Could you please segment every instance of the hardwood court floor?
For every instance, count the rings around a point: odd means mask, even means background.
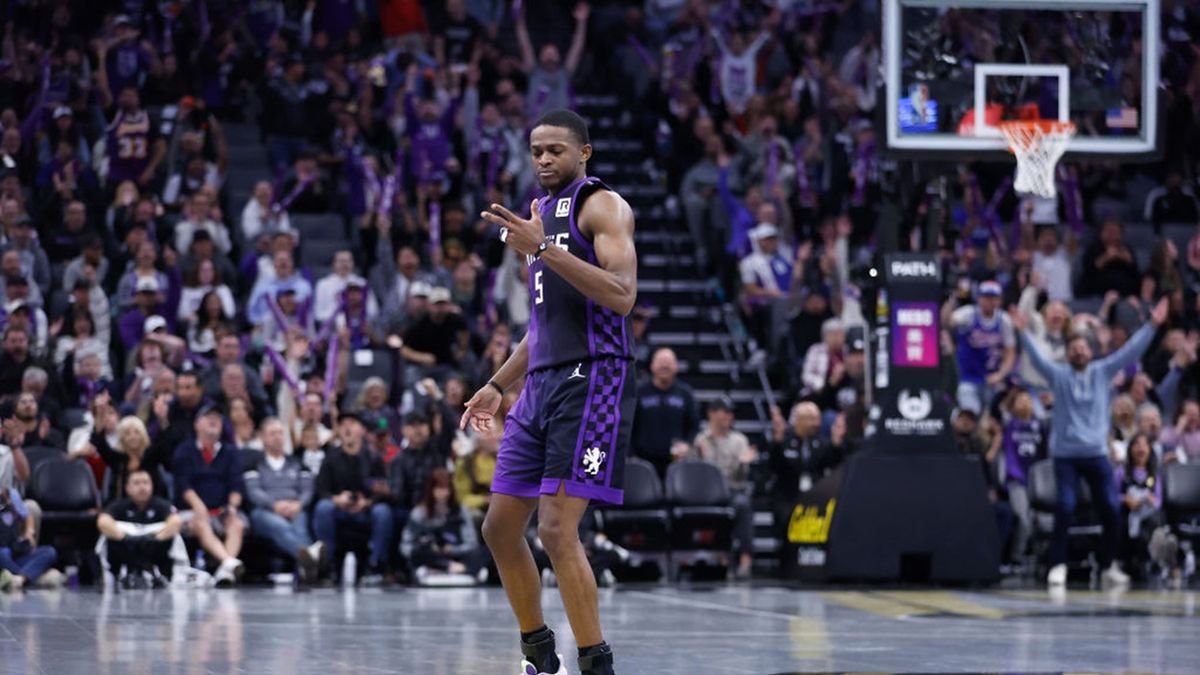
[[[619,673],[688,675],[863,671],[882,672],[1046,672],[1079,671],[1200,673],[1200,592],[1137,590],[1121,593],[1075,590],[1054,598],[1044,590],[825,590],[766,585],[738,586],[722,584],[704,587],[632,586],[600,591],[607,638],[614,645]],[[0,672],[57,675],[104,673],[265,673],[458,675],[517,673],[515,628],[500,588],[460,589],[312,590],[248,588],[230,591],[141,591],[107,595],[88,589],[0,595]],[[575,649],[556,591],[544,595],[548,623],[558,633],[560,650],[571,657]]]

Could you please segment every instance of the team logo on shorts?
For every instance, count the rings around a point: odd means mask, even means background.
[[[586,451],[583,460],[585,473],[593,477],[597,475],[606,457],[606,453],[600,450],[598,446],[593,446]]]
[[[558,199],[556,204],[555,213],[555,217],[567,217],[570,212],[571,198],[569,197]]]
[[[579,363],[573,372],[568,378],[568,380],[577,378],[582,379],[586,379],[586,376],[581,372],[582,364],[583,363]]]

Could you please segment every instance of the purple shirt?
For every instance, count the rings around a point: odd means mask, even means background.
[[[459,102],[456,98],[448,104],[439,119],[432,121],[424,121],[419,117],[413,94],[407,93],[404,100],[406,126],[411,140],[410,163],[410,171],[421,182],[437,181],[445,177],[446,163],[452,156],[453,148],[451,138]]]
[[[1027,421],[1014,417],[1005,425],[1002,442],[1005,456],[1006,481],[1026,485],[1029,468],[1045,454],[1046,431],[1044,422],[1034,418]]]

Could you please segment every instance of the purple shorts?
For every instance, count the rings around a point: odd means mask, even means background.
[[[557,494],[562,484],[567,495],[586,498],[609,504],[620,504],[623,500],[624,461],[630,441],[636,397],[636,388],[632,362],[623,359],[604,358],[540,370],[529,374],[519,400],[508,414],[498,454],[492,492],[520,497]]]

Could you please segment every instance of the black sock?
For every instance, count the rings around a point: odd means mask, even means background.
[[[613,675],[613,661],[611,647],[604,641],[598,644],[586,647],[580,647],[578,650],[581,675]]]
[[[522,651],[525,658],[537,668],[540,673],[556,673],[561,666],[556,651],[554,634],[545,624],[535,631],[521,633]]]

